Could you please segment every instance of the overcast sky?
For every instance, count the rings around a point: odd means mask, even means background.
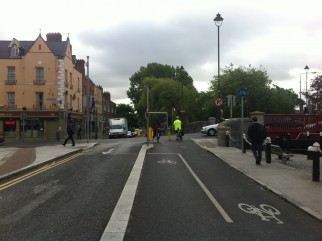
[[[143,66],[153,62],[177,66],[183,66],[193,79],[195,87],[200,91],[206,91],[213,76],[217,75],[218,47],[218,31],[213,20],[219,12],[224,19],[220,31],[220,65],[222,69],[232,63],[235,67],[242,66],[264,67],[275,84],[283,88],[292,88],[299,94],[301,78],[303,92],[306,82],[304,68],[307,64],[311,71],[322,73],[322,0],[295,1],[291,0],[272,0],[268,1],[252,0],[107,0],[58,0],[54,1],[34,0],[22,0],[10,1],[6,0],[1,2],[0,27],[0,40],[35,40],[40,32],[45,40],[48,32],[60,32],[65,41],[69,33],[74,55],[79,59],[85,59],[89,55],[89,74],[94,83],[101,86],[112,94],[112,100],[117,103],[130,103],[125,92],[129,89],[129,78]],[[308,74],[308,80],[315,78],[315,74]]]

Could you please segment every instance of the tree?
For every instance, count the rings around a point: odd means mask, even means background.
[[[138,120],[137,115],[135,111],[131,105],[125,104],[120,104],[116,106],[116,117],[119,118],[123,117],[127,119],[128,120],[128,124],[129,130],[134,130],[137,126],[138,128]]]
[[[243,88],[247,88],[248,92],[247,96],[244,99],[244,105],[245,115],[249,115],[249,112],[258,111],[262,111],[266,113],[294,113],[295,109],[295,103],[298,98],[293,90],[286,90],[275,85],[271,86],[272,82],[269,77],[266,70],[261,66],[258,68],[254,68],[250,66],[248,68],[242,67],[235,68],[231,65],[223,70],[223,73],[220,79],[221,86],[220,93],[217,92],[217,80],[213,80],[210,90],[216,93],[216,97],[220,97],[224,100],[227,95],[235,95],[237,100],[237,106],[233,108],[233,116],[240,116],[241,110],[241,98],[237,94],[238,89]],[[226,104],[221,107],[224,111],[224,114],[227,118],[229,112],[229,108]],[[283,102],[283,105],[279,104]]]
[[[150,63],[145,67],[140,67],[140,70],[132,75],[129,80],[130,80],[130,87],[127,93],[128,96],[131,100],[135,107],[138,103],[141,97],[142,92],[143,88],[143,82],[145,78],[153,77],[156,78],[165,78],[176,79],[185,85],[193,85],[193,80],[184,69],[183,66],[174,68],[173,66],[168,65],[164,65],[157,63]]]
[[[308,99],[309,106],[311,106],[310,110],[311,108],[312,113],[321,113],[322,107],[322,75],[318,76],[313,80],[308,93],[303,93],[306,98]]]

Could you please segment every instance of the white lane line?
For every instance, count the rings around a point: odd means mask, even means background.
[[[189,165],[182,156],[182,155],[178,153],[178,154],[180,158],[183,162],[192,175],[201,187],[208,197],[212,202],[217,209],[225,220],[225,221],[229,223],[233,223],[233,221],[229,216],[218,202],[210,192],[207,188],[198,177]]]
[[[109,154],[116,149],[111,149],[106,152],[102,152],[103,155]]]
[[[143,145],[139,153],[131,172],[129,177],[118,201],[111,217],[105,229],[100,241],[123,241],[124,237],[128,223],[134,200],[138,184],[142,169],[146,152],[149,149],[153,148],[153,145],[147,146]]]

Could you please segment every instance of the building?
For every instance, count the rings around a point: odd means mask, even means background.
[[[58,140],[65,135],[67,117],[69,116],[73,123],[74,128],[83,122],[82,83],[82,73],[75,68],[76,57],[72,53],[72,47],[68,36],[67,41],[62,41],[62,37],[60,33],[48,33],[46,42],[40,34],[35,41],[20,41],[14,38],[10,41],[0,41],[0,133],[4,134],[6,141],[11,141],[22,140],[29,141],[52,140]]]

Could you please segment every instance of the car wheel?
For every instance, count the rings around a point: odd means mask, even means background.
[[[209,129],[207,135],[210,136],[215,136],[216,134],[216,130],[214,129]]]

